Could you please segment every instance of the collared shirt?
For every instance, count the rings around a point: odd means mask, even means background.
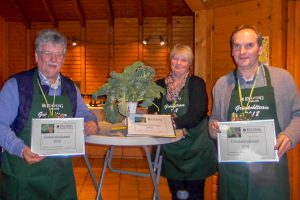
[[[243,77],[242,77],[240,73],[237,73],[237,76],[240,83],[242,89],[247,88],[251,88],[253,86],[255,79],[257,79],[256,82],[256,86],[254,87],[259,87],[266,84],[265,73],[264,74],[264,69],[262,64],[259,64],[259,72],[256,76],[256,73],[255,75],[251,80],[247,80]]]
[[[25,146],[23,140],[16,136],[16,134],[11,130],[10,126],[14,121],[18,114],[19,98],[18,87],[17,82],[15,78],[11,78],[5,83],[0,93],[0,145],[5,149],[11,154],[16,155],[22,158],[22,151]],[[77,103],[77,108],[76,112],[75,117],[84,117],[84,121],[97,121],[97,118],[91,112],[87,107],[82,98],[78,87],[76,87]],[[56,93],[57,97],[61,95],[61,86],[59,83]],[[53,95],[55,90],[51,87],[50,87],[48,95]],[[40,77],[43,85],[42,79],[46,77]],[[45,81],[44,84],[48,84]]]

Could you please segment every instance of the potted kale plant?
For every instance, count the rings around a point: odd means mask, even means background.
[[[126,67],[122,73],[111,72],[110,77],[107,83],[103,85],[100,89],[93,94],[93,98],[95,99],[99,96],[106,96],[106,101],[104,106],[104,110],[105,116],[107,121],[114,123],[121,122],[128,114],[128,103],[135,103],[139,106],[147,108],[149,106],[154,104],[153,102],[154,98],[160,98],[160,94],[165,94],[165,89],[161,87],[156,84],[154,78],[155,74],[155,70],[149,66],[145,66],[143,62],[136,62],[131,65]]]

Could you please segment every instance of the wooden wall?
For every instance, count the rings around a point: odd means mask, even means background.
[[[133,18],[121,18],[115,19],[113,27],[109,25],[108,20],[86,21],[86,27],[81,27],[80,21],[60,21],[57,29],[65,35],[68,39],[68,47],[67,54],[64,65],[62,69],[62,73],[72,78],[72,80],[79,84],[81,92],[85,94],[90,94],[94,92],[102,85],[106,83],[111,71],[115,71],[120,72],[125,67],[136,61],[140,60],[156,69],[156,78],[164,78],[169,71],[168,62],[168,54],[171,46],[179,42],[193,46],[194,36],[194,22],[193,17],[183,17],[179,16],[173,18],[169,24],[166,18],[153,17],[144,19],[143,25],[139,25],[137,19]],[[53,28],[51,23],[32,23],[30,29],[26,29],[22,23],[12,22],[5,22],[0,17],[0,62],[2,67],[0,67],[0,81],[1,85],[11,75],[35,66],[34,47],[34,40],[37,32],[43,29],[49,28]],[[142,157],[144,152],[136,148],[127,148],[123,152],[122,148],[114,150],[117,156],[136,157]],[[87,151],[90,156],[104,156],[106,148],[93,145],[87,145]],[[163,46],[159,45],[159,35],[165,35],[168,39],[168,46]],[[142,39],[152,35],[152,38],[147,46],[141,43]],[[73,39],[77,40],[78,46],[74,47],[71,45]]]
[[[300,1],[288,1],[288,15],[287,13],[288,18],[287,23],[288,21],[287,28],[287,62],[286,60],[287,69],[293,76],[297,86],[300,90],[300,68],[299,70],[300,62],[300,11]],[[300,189],[299,191],[300,183],[300,144],[298,147],[289,152],[289,169],[292,195],[292,199],[297,200],[295,199],[300,199]]]
[[[300,72],[299,68],[300,62],[300,1],[296,0],[234,0],[235,4],[229,5],[221,5],[214,7],[206,8],[202,6],[197,7],[199,0],[185,0],[190,5],[195,5],[192,9],[195,13],[195,17],[173,17],[170,23],[166,18],[145,18],[143,25],[139,25],[137,19],[116,19],[112,28],[106,20],[86,21],[86,27],[81,27],[79,22],[59,22],[58,30],[67,35],[70,40],[74,37],[79,40],[79,46],[75,47],[69,45],[67,59],[62,71],[74,80],[80,82],[81,93],[91,93],[106,82],[110,71],[114,70],[119,71],[132,62],[138,60],[144,61],[148,65],[153,66],[156,70],[158,78],[165,76],[168,72],[168,58],[169,48],[158,45],[158,38],[154,38],[148,46],[141,45],[141,40],[150,35],[167,35],[170,47],[178,42],[189,44],[195,48],[195,74],[199,75],[206,80],[207,86],[209,92],[217,79],[235,68],[230,55],[229,37],[234,28],[241,24],[249,24],[256,25],[264,35],[270,37],[270,64],[289,70],[294,77],[298,87],[300,90]],[[33,23],[30,30],[26,30],[22,24],[5,22],[0,17],[0,76],[0,85],[12,74],[34,66],[34,54],[33,42],[36,32],[44,28],[51,28],[51,24],[45,23]],[[300,150],[299,146],[293,150],[289,152],[289,164],[292,196],[293,200],[300,199]],[[207,181],[206,199],[216,199],[216,187],[217,177],[215,176]],[[124,151],[120,148],[115,154],[122,156],[138,156],[142,154],[134,149]],[[92,147],[87,149],[91,155],[98,156],[104,154],[105,148]]]
[[[87,94],[91,94],[106,82],[111,71],[115,71],[120,72],[125,67],[139,60],[156,69],[156,78],[162,78],[169,72],[168,61],[168,55],[170,47],[177,42],[193,45],[193,30],[194,24],[193,17],[174,17],[170,23],[167,22],[167,18],[160,18],[156,17],[148,18],[144,18],[144,25],[139,25],[137,18],[117,18],[114,22],[114,26],[109,25],[108,20],[87,21],[85,27],[81,27],[80,21],[60,21],[57,29],[68,37],[68,49],[66,59],[62,70],[63,74],[68,76],[79,85],[82,93]],[[22,23],[14,22],[6,22],[1,19],[0,22],[0,60],[3,64],[0,70],[1,75],[0,80],[1,85],[11,75],[35,66],[34,51],[34,40],[37,32],[46,28],[53,28],[50,23],[32,23],[30,29],[26,29]],[[159,35],[167,36],[168,41],[168,45],[164,46],[159,45]],[[141,43],[142,39],[152,35],[150,43],[146,46]],[[74,47],[71,45],[72,40],[76,40],[79,45]]]
[[[218,78],[236,68],[231,58],[230,45],[230,36],[235,27],[241,24],[248,24],[257,26],[264,36],[269,36],[269,46],[270,64],[279,67],[286,69],[292,74],[299,89],[300,89],[300,72],[299,68],[300,60],[299,54],[300,42],[300,17],[299,13],[300,9],[300,1],[290,0],[260,0],[236,1],[236,4],[218,6],[206,9],[201,4],[197,4],[195,0],[185,0],[188,4],[193,6],[192,10],[196,11],[195,12],[195,74],[202,76],[206,81],[209,92]],[[289,169],[291,188],[291,199],[295,200],[300,199],[300,193],[299,189],[300,183],[300,147],[299,145],[288,153],[289,161]],[[217,191],[217,177],[215,176],[207,181],[207,194],[206,199],[216,199]]]

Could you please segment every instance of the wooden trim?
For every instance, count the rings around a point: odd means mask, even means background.
[[[80,22],[81,26],[84,27],[86,26],[85,19],[81,5],[79,1],[80,0],[73,0],[73,4],[74,3],[76,9],[75,9],[78,15]]]
[[[109,70],[110,72],[114,70],[114,26],[110,26],[109,29]]]
[[[19,12],[23,21],[24,24],[26,28],[30,28],[30,23],[26,17],[25,14],[18,1],[14,0],[10,0],[10,1],[13,5]]]
[[[81,93],[87,94],[86,93],[86,41],[86,29],[87,28],[83,27],[81,29],[81,41],[80,46],[81,68],[81,78],[80,87]]]
[[[293,76],[297,86],[300,90],[300,71],[299,67],[300,61],[300,46],[299,48],[300,40],[300,26],[299,22],[300,20],[300,16],[299,12],[295,12],[300,8],[300,1],[288,1],[288,10],[287,33],[287,69]],[[291,199],[295,200],[300,198],[300,192],[299,188],[300,184],[300,168],[299,170],[300,162],[300,145],[298,144],[293,150],[289,151],[288,155],[289,161],[290,184],[291,190]]]
[[[205,9],[204,4],[202,0],[184,0],[186,3],[190,8],[193,12],[199,11]]]
[[[170,62],[169,58],[170,50],[171,49],[173,44],[172,43],[172,23],[169,24],[168,22],[167,27],[167,51],[166,56],[167,54],[166,71],[166,75],[168,75],[169,74],[171,69],[170,68]]]
[[[58,28],[58,21],[55,16],[53,11],[48,1],[49,0],[42,0],[43,5],[49,17],[54,28]]]
[[[167,0],[166,12],[167,14],[167,24],[171,24],[172,22],[172,9],[169,8],[172,8],[172,0]]]
[[[138,24],[141,25],[143,24],[143,1],[141,0],[136,0],[137,4],[137,9],[138,17],[137,15],[138,20]]]
[[[287,27],[286,23],[287,17],[287,1],[285,0],[273,0],[271,4],[271,15],[270,26],[271,46],[270,50],[271,50],[270,54],[271,60],[271,65],[281,67],[286,69],[286,54],[287,48],[286,50],[287,40],[286,36],[287,31]]]
[[[194,70],[194,74],[203,78],[206,83],[207,91],[211,91],[212,88],[214,83],[212,81],[212,43],[213,39],[212,28],[212,10],[200,10],[202,11],[197,11],[195,14],[195,27],[194,25],[195,30],[194,49],[195,53]],[[209,108],[213,107],[212,106],[212,97],[210,92],[208,92],[209,96]],[[210,111],[213,109],[209,109]]]
[[[138,35],[138,53],[139,51],[138,56],[138,60],[143,61],[143,45],[142,41],[144,36],[143,35],[143,26],[141,25],[139,25],[138,32],[139,32]]]
[[[200,10],[202,11],[197,11],[195,14],[195,67],[194,71],[195,75],[197,75],[203,78],[206,82],[210,82],[210,75],[211,77],[209,70],[207,70],[211,68],[211,39],[210,41],[211,35],[211,27],[210,10]]]
[[[108,4],[107,9],[109,24],[111,26],[113,26],[114,22],[114,17],[112,5],[111,0],[107,0],[107,6]]]

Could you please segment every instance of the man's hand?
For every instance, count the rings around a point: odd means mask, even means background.
[[[289,150],[290,150],[292,146],[292,142],[290,138],[287,136],[283,134],[279,134],[277,137],[276,144],[274,148],[276,150],[278,150],[278,153],[277,153],[279,157],[280,157]]]
[[[97,132],[98,128],[97,124],[93,121],[87,121],[89,122],[85,122],[84,125],[84,131],[85,135],[95,135]]]
[[[44,159],[45,158],[47,157],[39,156],[39,155],[32,152],[31,153],[31,149],[30,148],[26,146],[23,150],[22,155],[24,159],[28,164],[32,164],[37,163]]]
[[[214,120],[210,122],[209,126],[209,130],[210,136],[214,139],[218,138],[217,137],[217,134],[221,133],[220,129],[219,128],[218,121],[216,120]]]

